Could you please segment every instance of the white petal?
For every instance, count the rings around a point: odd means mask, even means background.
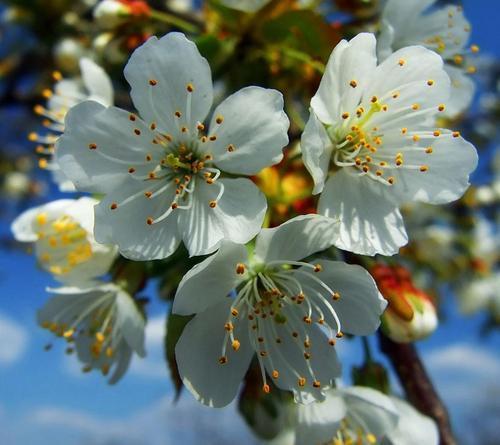
[[[382,443],[382,445],[438,445],[439,441],[439,435],[437,427],[434,421],[430,418],[421,414],[408,403],[401,400],[393,396],[391,399],[395,405],[399,414],[399,418],[397,426],[393,431],[389,433],[387,437]]]
[[[461,69],[446,63],[444,67],[451,80],[451,95],[446,104],[446,116],[453,117],[467,110],[467,108],[471,105],[474,95],[477,86],[470,76]]]
[[[478,156],[475,147],[461,137],[454,137],[450,131],[440,130],[441,134],[438,138],[431,136],[422,136],[417,144],[413,146],[432,147],[432,154],[427,154],[423,148],[419,151],[407,150],[400,145],[385,146],[386,153],[404,152],[404,165],[428,166],[428,170],[423,172],[418,169],[393,168],[396,183],[387,191],[399,202],[413,200],[435,204],[442,204],[457,200],[463,195],[469,185],[469,175],[477,168]]]
[[[144,357],[146,353],[144,345],[145,337],[145,322],[144,318],[139,311],[131,296],[125,292],[119,289],[116,289],[117,294],[115,303],[117,311],[116,318],[116,325],[122,334],[127,343],[139,356]]]
[[[369,255],[381,254],[390,255],[397,253],[400,247],[406,244],[408,240],[401,215],[395,204],[388,198],[383,196],[377,192],[377,185],[371,178],[352,175],[344,170],[335,173],[327,182],[318,204],[318,212],[340,222],[339,237],[335,244],[339,248],[360,254]]]
[[[249,13],[253,13],[257,11],[269,2],[271,0],[221,0],[221,3],[231,8]]]
[[[143,194],[149,190],[147,183],[141,183],[130,178],[126,179],[114,192],[108,194],[95,209],[95,238],[99,243],[118,244],[121,254],[128,258],[136,260],[146,260],[166,258],[176,250],[181,240],[178,225],[178,214],[175,210],[168,216],[159,222],[151,224],[147,223],[148,218],[157,219],[169,209],[173,200],[176,186],[172,183],[163,193],[148,198]],[[161,188],[163,183],[153,183],[151,187]],[[117,208],[111,209],[112,204],[117,202]],[[135,195],[134,199],[125,200]]]
[[[65,209],[64,214],[74,218],[85,231],[92,233],[94,226],[94,206],[100,202],[94,198],[88,197],[81,197],[75,201]]]
[[[22,242],[33,242],[37,240],[39,230],[35,227],[37,215],[45,213],[47,217],[47,221],[51,221],[63,215],[64,213],[75,201],[71,199],[63,199],[50,202],[47,204],[29,209],[19,215],[13,222],[11,226],[11,229],[16,240]]]
[[[343,395],[347,407],[348,417],[352,418],[354,422],[361,418],[363,422],[363,426],[367,429],[366,434],[370,433],[379,438],[394,430],[398,421],[399,411],[391,399],[391,398],[380,392],[367,387],[354,386],[341,389],[340,391]]]
[[[319,193],[323,190],[328,173],[333,146],[331,141],[323,125],[318,119],[312,110],[309,119],[302,134],[300,145],[304,164],[312,177],[314,181],[313,195]]]
[[[322,267],[322,271],[318,273],[312,272],[308,269],[302,268],[303,271],[309,273],[322,281],[334,291],[340,293],[340,299],[330,303],[339,318],[342,331],[354,335],[370,335],[380,326],[380,317],[388,303],[379,292],[374,280],[368,272],[360,266],[347,264],[339,261],[318,260],[318,262]],[[325,295],[325,291],[312,280],[301,274],[297,277],[306,288],[315,289]],[[330,319],[328,324],[335,326],[333,319]],[[324,320],[332,318],[327,312]],[[324,298],[331,298],[328,294]]]
[[[192,208],[181,212],[179,219],[179,227],[182,232],[182,238],[191,256],[196,255],[204,255],[214,251],[223,238],[237,243],[244,244],[253,238],[260,230],[267,206],[265,197],[252,181],[244,178],[232,179],[219,179],[214,183],[210,185],[198,178],[195,191],[192,196],[193,200]],[[221,187],[224,186],[224,191],[215,208],[211,208],[209,203],[217,198]]]
[[[109,106],[113,104],[114,98],[114,92],[110,77],[106,73],[103,68],[90,59],[86,58],[82,58],[80,61],[80,69],[83,82],[89,93],[89,99],[96,101],[105,106]]]
[[[113,373],[108,381],[110,385],[116,384],[123,376],[127,371],[131,361],[132,355],[132,349],[128,348],[120,348],[117,359],[116,358],[117,363],[114,369]]]
[[[363,93],[363,102],[369,105],[373,96],[377,97],[380,104],[388,106],[387,111],[380,111],[369,120],[369,126],[378,126],[381,132],[394,128],[400,129],[404,127],[413,128],[419,125],[426,124],[432,125],[434,117],[438,112],[439,105],[446,103],[450,95],[450,80],[443,68],[443,61],[439,55],[423,47],[416,46],[402,48],[391,55],[375,69],[370,83]],[[427,84],[429,80],[433,80],[432,85]],[[412,109],[416,105],[418,110]]]
[[[65,133],[58,139],[56,154],[56,159],[65,174],[75,185],[79,190],[97,193],[106,193],[119,186],[124,178],[130,176],[128,170],[132,167],[136,169],[136,175],[147,176],[153,165],[159,162],[163,154],[159,146],[151,143],[155,135],[144,122],[137,118],[133,121],[129,119],[130,113],[114,107],[107,108],[93,101],[88,101],[77,105],[70,110],[66,118],[65,127]],[[152,162],[145,161],[148,153],[152,158]],[[136,134],[136,130],[141,134]]]
[[[262,229],[257,238],[255,249],[255,255],[265,263],[275,260],[283,260],[296,261],[305,258],[314,253],[324,250],[333,245],[335,238],[338,233],[338,223],[332,219],[317,215],[309,214],[311,215],[302,215],[289,220],[278,227],[270,229]]]
[[[187,126],[191,132],[197,133],[196,124],[203,121],[208,113],[213,101],[213,91],[210,67],[206,59],[201,56],[195,44],[187,39],[182,33],[172,32],[159,39],[152,37],[141,46],[135,50],[125,68],[124,75],[131,87],[131,95],[135,106],[144,120],[150,123],[155,122],[162,131],[174,135],[179,135],[181,126]],[[178,119],[173,115],[177,111],[181,112],[182,117]],[[187,90],[189,84],[193,87],[192,93]]]
[[[217,139],[212,146],[215,165],[228,173],[251,175],[256,174],[265,167],[279,163],[283,157],[282,149],[288,144],[288,136],[289,120],[283,110],[283,97],[281,93],[275,90],[252,86],[240,90],[223,101],[214,111],[210,126],[210,135],[216,135]],[[216,122],[222,118],[221,124]],[[231,151],[227,149],[231,145]]]
[[[200,263],[196,265],[184,275],[178,287],[172,309],[173,313],[184,315],[202,312],[212,305],[225,301],[228,295],[242,280],[242,276],[236,273],[236,267],[238,263],[247,263],[247,251],[244,245],[234,243],[227,241],[222,243],[217,252]]]
[[[322,402],[318,402],[305,405],[297,405],[297,419],[298,423],[296,431],[295,445],[305,445],[329,443],[336,434],[342,420],[346,414],[346,405],[338,391],[333,390],[328,392],[326,399]]]
[[[377,62],[375,49],[376,45],[376,40],[373,34],[361,33],[348,42],[344,40],[339,43],[332,52],[318,90],[311,102],[311,107],[323,124],[336,124],[342,122],[342,113],[351,112],[358,104],[362,94],[368,83]],[[353,80],[356,86],[350,86]]]
[[[230,403],[236,395],[241,382],[247,370],[254,352],[250,346],[246,320],[235,324],[234,335],[240,342],[240,349],[235,353],[229,344],[227,351],[228,362],[224,364],[218,363],[222,353],[222,348],[226,332],[224,326],[228,318],[232,300],[228,298],[225,302],[212,306],[204,312],[197,314],[186,326],[176,346],[176,358],[180,374],[185,385],[201,403],[213,407],[222,407]]]

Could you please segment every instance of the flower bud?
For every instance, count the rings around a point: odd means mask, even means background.
[[[72,38],[64,38],[57,43],[54,49],[54,57],[58,68],[66,72],[74,73],[78,72],[80,59],[86,55],[86,49],[78,39]]]
[[[94,18],[100,27],[104,29],[111,29],[121,25],[127,21],[132,16],[148,16],[150,13],[150,9],[146,2],[139,0],[102,0],[94,9]]]
[[[394,266],[376,265],[371,271],[381,293],[388,302],[387,311],[383,314],[381,328],[386,335],[394,341],[404,343],[415,341],[427,337],[436,329],[438,322],[436,310],[431,298],[424,292],[414,286],[409,271],[401,266]]]

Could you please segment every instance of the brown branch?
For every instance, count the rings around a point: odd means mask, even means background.
[[[429,376],[428,375],[415,347],[413,344],[402,344],[394,342],[390,339],[380,332],[379,339],[382,352],[388,357],[397,375],[399,380],[405,391],[408,401],[420,411],[424,414],[432,418],[436,421],[440,435],[440,445],[456,445],[457,443],[453,435],[447,409],[437,393]]]

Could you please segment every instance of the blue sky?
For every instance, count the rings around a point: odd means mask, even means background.
[[[62,345],[56,345],[50,353],[42,350],[50,337],[35,325],[35,311],[46,299],[44,288],[51,283],[47,275],[37,269],[33,258],[19,251],[0,250],[0,443],[12,445],[78,444],[131,444],[161,445],[179,443],[230,444],[237,437],[240,444],[256,443],[232,406],[219,411],[198,406],[187,392],[177,405],[172,404],[173,392],[162,357],[163,322],[166,306],[154,299],[154,283],[143,294],[153,297],[149,310],[150,321],[147,332],[148,358],[134,363],[129,373],[118,385],[111,387],[97,374],[82,375],[73,357],[66,356]],[[418,345],[444,398],[449,404],[455,425],[465,438],[474,414],[482,409],[489,396],[499,400],[500,351],[500,336],[497,332],[485,338],[479,338],[479,330],[484,317],[480,315],[465,319],[457,313],[450,295],[445,305],[446,319],[431,338]],[[473,25],[473,41],[479,45],[484,53],[499,55],[497,25],[500,19],[497,0],[465,0],[465,12]],[[358,341],[345,341],[339,348],[346,369],[362,360]],[[14,216],[14,209],[7,209],[7,219],[0,220],[0,238],[10,237],[8,219]]]

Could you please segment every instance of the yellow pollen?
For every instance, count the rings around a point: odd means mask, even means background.
[[[416,110],[420,109],[420,105],[416,103],[412,105],[411,108],[416,111]]]
[[[439,130],[437,130],[433,132],[433,136],[438,137],[442,134],[441,133]]]
[[[266,394],[270,393],[270,386],[268,384],[264,384],[262,390],[263,388],[263,390]]]
[[[393,185],[395,181],[394,177],[389,177],[387,180],[389,184]]]
[[[132,174],[133,173],[137,170],[136,169],[132,167],[131,166],[128,170],[128,172]]]
[[[97,149],[97,144],[93,143],[90,143],[88,146],[88,147],[90,150],[94,150]]]
[[[424,172],[428,171],[429,167],[425,165],[424,165],[422,166],[421,166],[419,170],[421,171],[419,172]]]
[[[155,130],[157,127],[155,122],[154,122],[150,124],[150,128],[151,130]]]
[[[214,200],[213,200],[209,202],[209,207],[211,208],[215,208],[217,206],[217,202]]]
[[[460,132],[458,131],[456,131],[452,133],[452,135],[455,139],[456,138],[460,136]]]
[[[68,330],[63,333],[63,337],[67,339],[72,337],[75,331],[73,330],[75,329],[71,329],[69,330]]]
[[[298,383],[299,387],[304,387],[306,382],[306,379],[302,377],[301,376],[298,380]]]
[[[467,67],[467,71],[469,74],[473,74],[477,72],[477,70],[476,66],[470,65],[472,66]]]
[[[397,99],[399,97],[400,93],[398,92],[394,92],[392,96],[394,98],[392,99]]]
[[[210,142],[211,141],[215,141],[217,138],[217,136],[215,135],[213,135],[209,137]]]
[[[375,172],[377,176],[381,176],[383,175],[383,171],[379,170],[378,170]]]
[[[433,152],[433,148],[430,146],[425,149],[425,153],[430,154]]]
[[[323,270],[321,269],[323,269],[321,264],[317,263],[319,264],[315,264],[314,267],[314,272],[319,272]]]
[[[365,165],[365,167],[364,165],[362,169],[363,171],[363,172],[367,173],[369,171],[369,167]]]
[[[48,163],[47,159],[39,159],[38,163],[39,167],[39,168],[44,169],[46,169],[48,165]]]
[[[61,81],[63,78],[62,74],[58,71],[54,71],[53,73],[52,71],[52,78],[56,81]]]
[[[100,333],[102,332],[97,332],[95,335],[97,341],[100,343],[104,342],[105,338],[104,334]]]
[[[112,347],[108,347],[105,352],[106,356],[109,358],[111,358],[113,356],[114,352]]]
[[[407,128],[403,128],[402,127],[401,132],[403,135],[407,133],[408,129]]]
[[[232,347],[235,352],[239,350],[240,346],[240,342],[239,341],[235,339],[232,343]]]
[[[418,142],[420,140],[420,136],[418,135],[413,135],[412,139],[413,139],[414,142]]]
[[[273,370],[272,372],[272,376],[275,380],[276,379],[279,377],[279,371],[275,370]]]
[[[342,333],[344,332],[339,331],[336,335],[337,338],[342,338],[344,334]]]
[[[480,51],[480,49],[478,45],[471,45],[471,47],[470,48],[473,53],[476,53]]]
[[[134,114],[130,114],[129,116],[129,120],[132,121],[136,121],[136,116]]]
[[[376,436],[370,433],[367,433],[365,437],[370,444],[375,445],[377,443],[377,439]]]
[[[371,101],[372,103],[376,103],[378,100],[377,96],[372,96]]]
[[[216,117],[216,123],[220,125],[221,124],[222,124],[224,120],[223,116],[220,115]]]
[[[434,84],[434,80],[431,79],[427,81],[427,85],[429,86],[433,86]]]
[[[315,388],[319,388],[321,387],[321,383],[319,381],[315,380],[313,383],[313,387]]]
[[[117,209],[118,208],[118,204],[115,202],[114,202],[110,205],[110,209],[113,210]]]
[[[154,86],[156,86],[158,84],[157,80],[153,79],[150,79],[149,81],[149,85]]]
[[[355,80],[351,80],[349,84],[352,88],[356,88],[357,86],[357,81]]]
[[[334,292],[332,296],[333,300],[337,301],[337,300],[341,299],[339,298],[341,297],[339,292]]]
[[[224,329],[229,332],[233,331],[233,324],[229,322],[224,324]]]
[[[245,265],[242,263],[238,263],[236,266],[236,273],[240,275],[244,274],[245,272]]]
[[[229,144],[227,147],[227,151],[230,152],[234,152],[235,148],[233,144]]]
[[[404,66],[406,62],[404,59],[399,59],[398,63],[400,67],[401,66]]]
[[[47,222],[47,213],[38,213],[36,217],[36,221],[38,225],[45,225]]]
[[[174,210],[178,208],[178,204],[175,202],[174,201],[171,205],[172,210]]]
[[[342,115],[342,117],[344,120],[349,118],[349,114],[348,112],[344,112]]]
[[[194,87],[193,84],[189,83],[186,86],[186,90],[190,93],[192,93],[194,91]]]
[[[153,219],[152,217],[148,217],[146,220],[146,222],[148,225],[152,225],[153,223]]]
[[[307,352],[304,352],[304,357],[307,361],[308,360],[311,358],[311,354]]]
[[[455,55],[453,59],[456,64],[459,65],[463,63],[463,57],[460,55]]]
[[[175,111],[174,115],[176,116],[174,117],[180,118],[182,115],[183,114],[179,111]]]
[[[445,110],[445,106],[444,104],[440,104],[438,107],[438,111],[443,112]]]
[[[138,137],[141,133],[141,130],[136,128],[135,130],[134,128],[134,132]]]

